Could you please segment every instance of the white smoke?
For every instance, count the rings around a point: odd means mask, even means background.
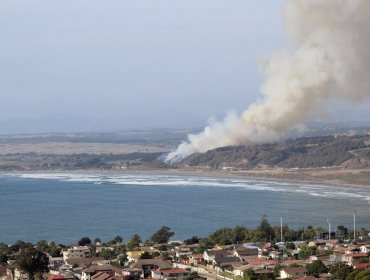
[[[273,142],[281,139],[294,130],[300,127],[306,122],[324,115],[332,99],[339,99],[355,103],[363,101],[370,96],[370,0],[286,0],[283,7],[284,20],[288,37],[292,44],[292,49],[274,54],[263,67],[264,82],[261,87],[262,99],[250,105],[240,116],[230,115],[225,120],[206,127],[200,134],[188,136],[188,141],[182,144],[165,159],[171,163],[195,152],[202,152],[222,146]]]

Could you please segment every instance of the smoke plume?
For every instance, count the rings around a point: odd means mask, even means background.
[[[172,162],[176,161],[195,152],[204,152],[211,149],[223,146],[272,142],[281,140],[294,130],[299,128],[307,121],[317,119],[325,114],[332,99],[355,103],[365,101],[370,95],[370,0],[285,0],[283,8],[283,15],[287,35],[291,43],[291,48],[272,55],[262,68],[264,79],[261,89],[262,98],[249,106],[240,116],[233,115],[227,116],[225,120],[206,127],[200,134],[188,136],[188,141],[182,144],[167,156],[167,161]]]

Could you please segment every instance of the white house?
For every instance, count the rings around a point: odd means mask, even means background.
[[[307,274],[307,270],[306,267],[287,267],[289,268],[284,268],[280,270],[280,277],[281,279],[292,278],[302,277],[306,275]]]
[[[65,261],[70,258],[87,258],[91,257],[91,249],[87,246],[74,246],[64,251],[63,252],[63,257],[64,261]]]

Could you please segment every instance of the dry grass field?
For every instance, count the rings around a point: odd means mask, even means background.
[[[164,148],[148,145],[129,144],[123,143],[86,143],[56,142],[46,142],[44,143],[35,143],[29,144],[25,143],[9,144],[0,144],[0,155],[11,154],[37,153],[40,154],[56,154],[61,155],[80,154],[84,153],[91,154],[126,154],[130,153],[139,152],[144,153],[163,152],[168,151]]]

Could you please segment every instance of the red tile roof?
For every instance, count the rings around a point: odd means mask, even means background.
[[[51,274],[48,276],[48,280],[60,280],[64,279],[64,276],[62,275],[57,274],[55,275]]]
[[[359,258],[368,257],[368,254],[366,253],[352,253],[348,254],[344,254],[344,256],[348,257]]]
[[[353,265],[356,266],[354,267],[360,269],[370,267],[370,262],[366,262],[368,263],[361,263]]]

